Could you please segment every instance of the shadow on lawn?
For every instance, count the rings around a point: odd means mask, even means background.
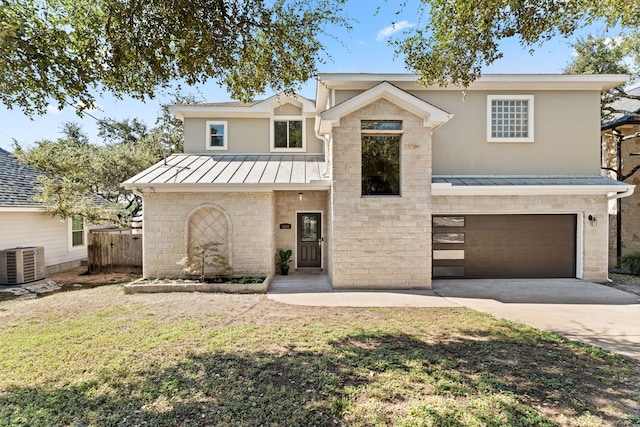
[[[633,400],[634,384],[613,378],[609,366],[625,367],[626,360],[572,349],[560,341],[531,336],[517,338],[497,335],[426,342],[408,334],[363,333],[351,335],[333,343],[323,352],[289,350],[277,353],[241,351],[235,352],[211,352],[194,355],[167,369],[159,370],[151,366],[145,372],[130,372],[125,365],[117,371],[105,372],[99,381],[79,381],[75,384],[45,388],[14,387],[0,392],[0,425],[22,426],[81,425],[119,425],[187,426],[240,425],[333,426],[345,423],[349,425],[398,424],[450,426],[480,425],[535,426],[555,425],[549,414],[563,414],[572,419],[588,413],[619,426],[626,415],[638,417],[638,396]],[[618,415],[601,411],[607,405],[618,408]],[[638,381],[636,367],[631,379]]]

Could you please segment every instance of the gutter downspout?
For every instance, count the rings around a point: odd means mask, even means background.
[[[319,139],[322,139],[324,142],[325,170],[322,176],[326,178],[330,178],[331,162],[332,157],[331,146],[331,134],[319,134],[321,117],[318,115],[316,115],[316,123],[314,127],[315,136]]]
[[[614,193],[610,196],[608,196],[609,201],[610,200],[615,200],[617,199],[618,201],[623,198],[631,196],[634,192],[635,190],[635,186],[629,186],[631,187],[627,187],[624,191]]]
[[[622,237],[621,233],[622,229],[622,206],[621,199],[627,197],[631,196],[634,192],[636,186],[630,186],[623,191],[614,193],[608,196],[608,200],[616,200],[616,207],[617,211],[616,216],[616,267],[621,268],[622,248]]]

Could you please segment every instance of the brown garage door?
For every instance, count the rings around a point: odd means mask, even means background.
[[[545,278],[576,277],[576,215],[477,215],[455,216],[433,216],[433,278],[457,277],[474,278]]]

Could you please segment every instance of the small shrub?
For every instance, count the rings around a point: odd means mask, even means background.
[[[640,276],[640,252],[637,252],[625,255],[624,255],[621,262],[623,267],[631,271],[632,274]]]
[[[192,257],[186,257],[177,263],[186,267],[182,270],[189,276],[198,277],[201,282],[212,280],[223,281],[231,276],[232,270],[228,263],[225,255],[220,252],[219,247],[223,244],[216,242],[209,242],[193,248],[192,253]]]

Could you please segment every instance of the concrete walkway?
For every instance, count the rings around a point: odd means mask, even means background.
[[[434,281],[432,290],[418,291],[357,291],[334,290],[323,275],[294,274],[288,277],[275,276],[267,295],[270,299],[287,304],[317,306],[381,307],[466,307],[516,322],[524,323],[542,330],[555,332],[565,337],[598,346],[640,360],[640,297],[605,286],[575,279],[525,280],[456,280]]]

